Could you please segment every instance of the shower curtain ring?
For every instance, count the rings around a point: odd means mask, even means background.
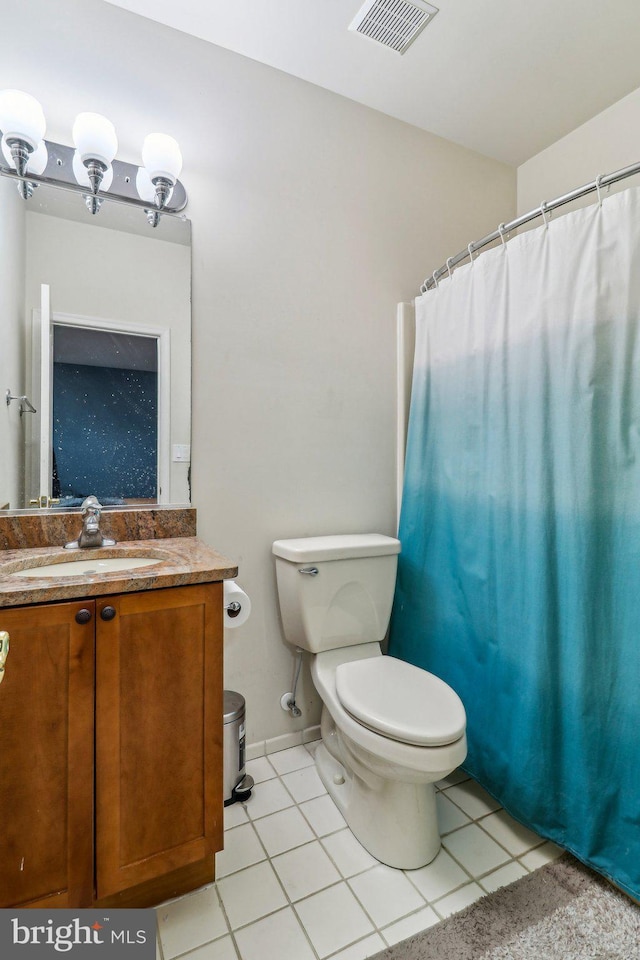
[[[452,257],[448,257],[446,261],[446,265],[448,273],[450,279],[452,275],[451,266]]]
[[[506,232],[505,223],[500,223],[498,227],[498,231],[503,245],[506,246],[505,234]]]
[[[595,186],[597,193],[598,199],[598,203],[601,208],[602,204],[601,183],[604,175],[598,175],[595,180]]]
[[[473,242],[470,242],[467,247],[470,260],[471,263],[473,263]]]
[[[543,201],[540,205],[540,212],[543,218],[545,229],[548,225],[547,214],[550,220],[551,217],[551,213],[548,211],[547,202]]]
[[[437,270],[434,270],[433,275],[432,274],[434,284],[437,289],[438,285]]]

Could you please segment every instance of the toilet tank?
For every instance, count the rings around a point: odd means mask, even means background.
[[[335,648],[383,640],[388,626],[394,594],[398,555],[401,545],[397,539],[377,534],[360,534],[279,540],[273,543],[272,550],[276,558],[276,572],[281,615],[286,639],[289,643],[314,653]]]

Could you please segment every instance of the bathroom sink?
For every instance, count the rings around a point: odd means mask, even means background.
[[[87,556],[86,558],[48,563],[15,570],[8,574],[13,577],[26,577],[37,578],[50,577],[85,576],[97,574],[131,570],[161,563],[162,559],[129,555],[114,557],[95,557]]]

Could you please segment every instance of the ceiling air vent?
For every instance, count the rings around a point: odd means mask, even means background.
[[[421,0],[367,0],[348,28],[357,32],[372,40],[403,54],[439,9]]]

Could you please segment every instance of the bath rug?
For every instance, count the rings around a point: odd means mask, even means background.
[[[640,960],[640,907],[604,879],[565,853],[561,858],[490,894],[460,912],[408,939],[376,954],[371,960]]]

